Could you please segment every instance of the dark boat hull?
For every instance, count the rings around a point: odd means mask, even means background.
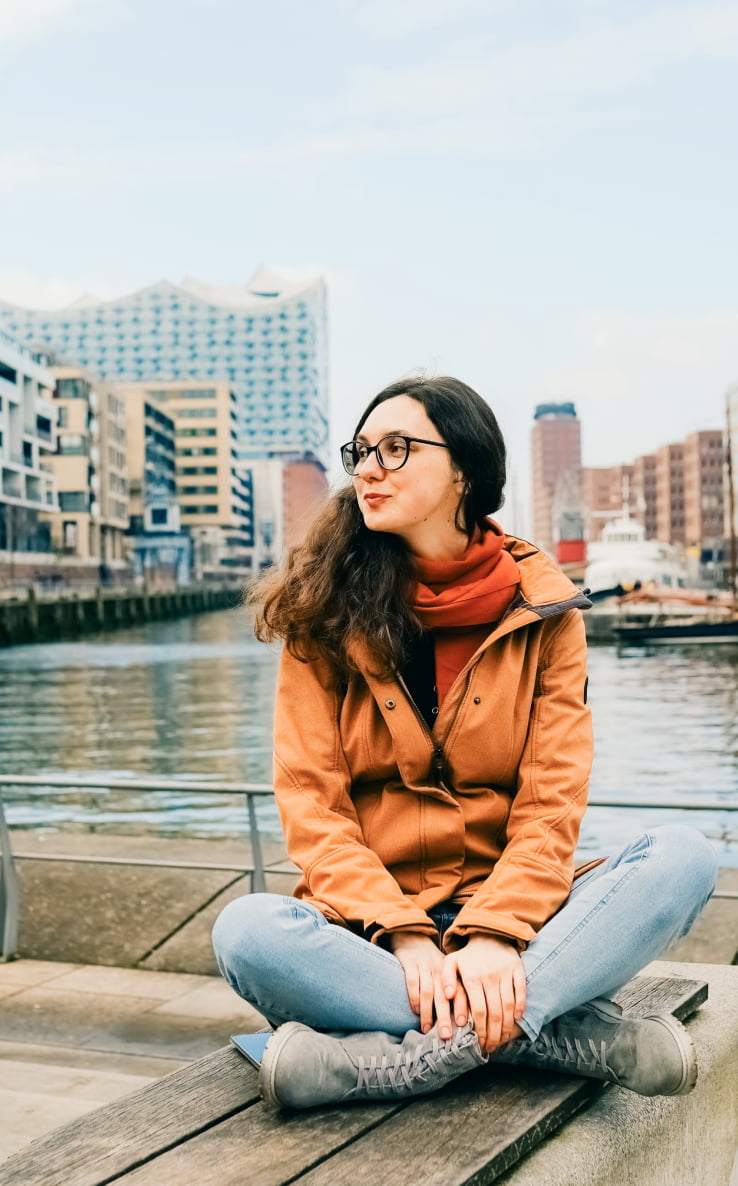
[[[738,619],[730,619],[725,621],[689,622],[684,623],[670,622],[637,624],[631,623],[613,627],[619,642],[636,643],[652,643],[681,641],[686,642],[727,642],[738,643]]]

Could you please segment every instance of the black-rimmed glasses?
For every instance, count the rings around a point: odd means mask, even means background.
[[[372,447],[364,442],[353,440],[341,446],[340,451],[344,470],[353,477],[358,465],[367,460],[372,453],[376,453],[378,463],[383,469],[392,471],[402,468],[408,459],[411,444],[416,443],[448,448],[444,442],[432,441],[396,434],[391,434],[382,438]]]

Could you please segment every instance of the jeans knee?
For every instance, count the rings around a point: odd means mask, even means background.
[[[263,936],[272,932],[270,919],[274,912],[274,906],[282,901],[277,894],[257,893],[238,898],[227,904],[217,918],[212,931],[212,943],[218,964],[224,976],[238,964],[242,962],[247,951],[260,944]]]
[[[656,847],[668,860],[682,884],[688,884],[704,903],[714,891],[719,867],[717,855],[713,847],[701,831],[691,826],[674,824],[663,826],[653,830],[652,835]]]

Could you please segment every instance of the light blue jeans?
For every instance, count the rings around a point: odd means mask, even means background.
[[[644,834],[599,866],[580,877],[560,910],[545,924],[522,955],[527,981],[527,1006],[520,1026],[532,1040],[546,1022],[595,997],[611,995],[649,962],[687,932],[714,890],[717,872],[715,851],[700,832],[684,826],[663,826]],[[234,900],[221,912],[213,930],[213,945],[222,975],[235,991],[276,1025],[288,1020],[300,1021],[314,1028],[335,1031],[377,1030],[400,1035],[419,1027],[419,1018],[410,1008],[403,969],[392,953],[339,926],[330,924],[317,909],[294,898],[270,894],[254,894]],[[431,912],[441,931],[449,925],[458,907],[448,903]]]

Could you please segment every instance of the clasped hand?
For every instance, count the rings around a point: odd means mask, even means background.
[[[521,1035],[518,1025],[525,1009],[526,989],[524,969],[519,953],[510,942],[491,936],[473,935],[464,947],[445,956],[428,936],[399,932],[391,937],[392,949],[404,970],[411,1009],[419,1015],[421,1031],[427,1032],[436,1021],[440,1039],[451,1038],[454,1027],[472,1021],[483,1051],[488,1054],[497,1046]]]

